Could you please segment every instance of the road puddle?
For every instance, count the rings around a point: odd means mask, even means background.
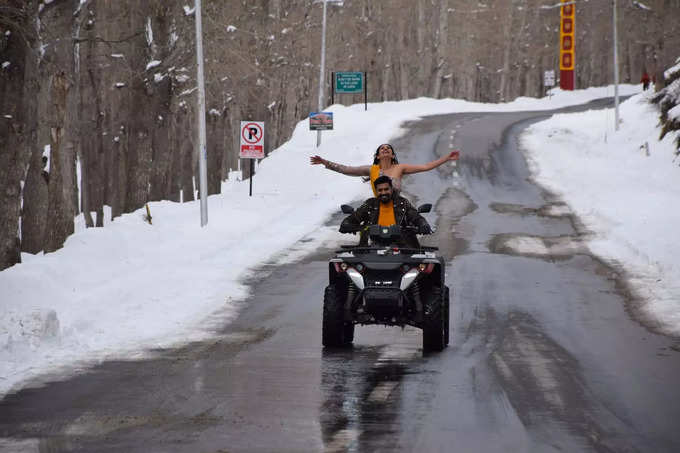
[[[587,248],[578,236],[541,237],[537,236],[517,234],[508,234],[504,233],[493,236],[488,245],[491,252],[500,254],[515,255],[553,260],[562,259],[568,259],[577,254],[582,254],[587,253]]]
[[[495,212],[502,214],[512,214],[524,216],[533,215],[544,217],[556,217],[554,218],[567,217],[573,215],[573,213],[569,207],[564,202],[552,202],[537,208],[529,207],[517,204],[503,203],[490,203],[489,208]]]
[[[40,443],[39,439],[20,439],[4,438],[0,438],[0,451],[7,453],[40,453]]]

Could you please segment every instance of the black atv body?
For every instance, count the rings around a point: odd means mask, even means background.
[[[428,351],[440,351],[449,343],[449,289],[445,284],[445,261],[436,252],[436,247],[403,248],[396,246],[405,229],[398,226],[385,227],[375,225],[368,227],[369,247],[343,246],[329,262],[329,285],[325,288],[323,319],[322,345],[334,347],[352,344],[355,325],[380,324],[390,326],[413,326],[423,330],[423,350]],[[418,209],[426,213],[427,206]]]

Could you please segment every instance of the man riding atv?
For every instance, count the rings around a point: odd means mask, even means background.
[[[366,200],[356,211],[349,205],[341,205],[342,212],[350,215],[341,223],[340,232],[347,233],[362,232],[360,245],[344,245],[329,262],[329,283],[324,292],[322,342],[325,347],[349,346],[353,341],[355,325],[411,326],[422,329],[424,351],[441,351],[449,342],[449,289],[445,283],[445,261],[436,254],[436,247],[419,246],[416,234],[430,234],[432,229],[420,213],[430,212],[431,204],[425,204],[416,209],[405,199],[399,196],[394,196],[390,178],[384,175],[374,181],[378,197]]]
[[[406,199],[400,196],[394,196],[391,178],[384,175],[375,179],[375,185],[377,197],[366,200],[359,208],[341,222],[340,233],[361,232],[359,246],[367,246],[368,236],[364,233],[369,225],[389,226],[394,225],[416,227],[419,234],[431,234],[432,231],[428,223]],[[407,229],[402,232],[402,237],[399,246],[417,249],[419,245],[415,232]]]

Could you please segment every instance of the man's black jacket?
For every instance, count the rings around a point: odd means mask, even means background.
[[[370,198],[363,203],[355,212],[351,214],[342,221],[339,231],[343,233],[348,232],[355,232],[360,230],[365,226],[377,224],[379,215],[380,203],[377,198]],[[401,226],[413,226],[418,227],[421,232],[430,231],[429,225],[425,218],[404,198],[396,195],[393,200],[396,225]],[[404,234],[408,246],[418,248],[418,243],[414,233]],[[366,238],[362,237],[362,244]]]

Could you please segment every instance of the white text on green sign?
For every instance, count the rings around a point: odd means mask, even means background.
[[[363,92],[363,72],[335,72],[335,93],[359,93]]]

